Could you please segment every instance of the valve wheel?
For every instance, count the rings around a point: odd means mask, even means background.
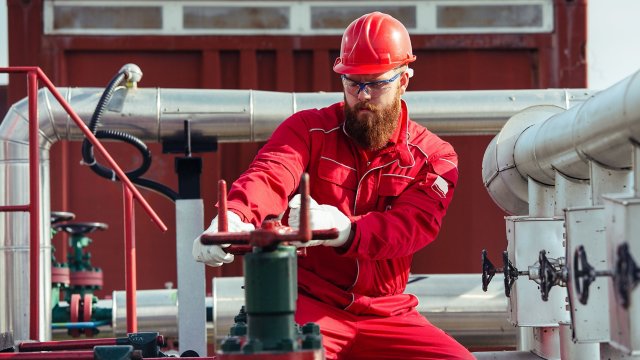
[[[555,269],[548,259],[545,250],[541,250],[539,254],[539,262],[540,270],[539,268],[540,284],[541,296],[543,301],[548,301],[549,293],[552,287],[556,284],[558,280],[558,276]]]
[[[497,271],[495,267],[488,258],[486,249],[482,249],[482,289],[485,293],[488,289],[488,286]]]
[[[515,281],[518,277],[519,273],[517,269],[512,265],[508,257],[508,251],[503,251],[503,266],[504,282],[505,296],[509,298],[510,296],[511,289]]]
[[[50,222],[51,224],[55,224],[64,221],[69,221],[74,219],[75,218],[75,214],[68,212],[55,211],[50,213]]]
[[[108,225],[104,223],[94,222],[79,222],[77,223],[64,223],[54,224],[53,227],[56,231],[62,231],[66,232],[71,235],[87,234],[97,230],[104,230],[108,229]]]
[[[630,302],[630,294],[640,281],[640,271],[629,251],[628,243],[624,243],[617,247],[617,255],[618,259],[616,263],[616,269],[614,277],[614,281],[619,297],[619,301],[623,308],[628,309]]]
[[[581,304],[586,305],[588,301],[589,293],[589,288],[591,284],[595,279],[595,272],[593,267],[588,262],[586,252],[583,245],[579,245],[574,252],[574,264],[573,264],[575,288],[576,293]]]

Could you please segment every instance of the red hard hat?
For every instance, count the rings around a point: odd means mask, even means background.
[[[384,73],[399,66],[415,61],[416,57],[412,53],[412,48],[408,32],[401,22],[389,15],[379,12],[374,12],[362,16],[351,23],[346,29],[342,38],[340,57],[335,60],[333,71],[342,74],[375,74]]]

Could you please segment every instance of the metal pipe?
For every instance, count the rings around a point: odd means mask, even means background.
[[[589,162],[592,161],[605,168],[616,170],[630,169],[632,165],[632,144],[640,142],[640,70],[607,89],[597,93],[581,104],[569,109],[553,107],[534,107],[517,114],[510,119],[488,147],[483,162],[483,181],[494,201],[507,212],[514,215],[522,215],[527,213],[526,205],[528,201],[526,182],[530,178],[540,183],[553,186],[557,172],[569,179],[586,180],[590,179]]]
[[[106,325],[110,325],[110,321],[106,320],[101,320],[97,321],[93,321],[73,322],[67,322],[59,323],[53,322],[51,328],[54,329],[80,329],[95,328]]]
[[[326,106],[343,98],[342,93],[284,93],[244,90],[144,89],[119,88],[114,94],[102,119],[104,129],[116,129],[128,132],[144,141],[162,141],[182,137],[184,119],[190,119],[192,126],[193,140],[216,137],[221,142],[254,141],[266,140],[272,132],[286,117],[299,110]],[[459,91],[409,92],[403,96],[411,110],[411,118],[440,134],[463,135],[495,134],[509,117],[521,110],[534,105],[545,104],[568,108],[586,99],[591,94],[586,90],[503,90],[499,91]],[[64,98],[77,115],[74,119],[90,119],[103,90],[99,88],[60,88],[55,94],[46,88],[38,91],[41,207],[40,228],[42,235],[41,256],[42,268],[47,269],[50,262],[49,217],[50,208],[49,179],[49,149],[58,140],[81,141],[87,128],[75,128],[64,107],[54,100]],[[28,283],[28,270],[22,267],[29,262],[23,256],[28,248],[29,232],[27,215],[5,212],[0,219],[1,238],[0,251],[6,261],[0,263],[0,274],[13,274],[0,278],[0,332],[13,331],[16,339],[25,339],[29,337],[23,321],[29,301],[29,293],[23,284]],[[0,194],[0,206],[14,206],[28,202],[22,181],[28,174],[28,101],[23,99],[10,108],[0,126],[0,183],[12,186],[12,191]],[[45,277],[51,274],[45,271],[41,284],[46,297],[49,284]],[[48,331],[50,322],[45,319],[41,324],[42,331]]]
[[[155,331],[160,333],[166,337],[178,337],[178,298],[177,289],[157,289],[155,290],[137,290],[136,295],[138,331],[142,332],[149,331]],[[126,291],[113,291],[111,300],[99,300],[96,306],[100,308],[112,309],[112,330],[114,336],[125,336],[127,332],[126,299]],[[212,306],[209,301],[208,306]]]
[[[118,88],[114,93],[111,101],[103,115],[103,130],[118,129],[131,134],[145,141],[160,141],[168,139],[182,139],[184,120],[189,118],[194,139],[215,136],[220,142],[249,142],[266,140],[281,122],[296,111],[327,106],[342,99],[342,93],[286,93],[246,90],[165,89],[136,89]],[[523,109],[536,105],[551,105],[563,108],[568,108],[587,99],[592,94],[588,90],[579,89],[575,90],[512,90],[407,92],[403,97],[409,106],[411,118],[439,134],[460,135],[496,134],[508,118]],[[52,144],[58,140],[78,141],[83,139],[83,131],[72,126],[64,110],[52,101],[50,91],[43,89],[40,93],[42,104],[48,104],[45,118],[41,119],[41,128]],[[60,88],[59,92],[63,93],[80,118],[90,119],[103,88]],[[5,119],[11,119],[23,112],[20,102],[10,109]]]

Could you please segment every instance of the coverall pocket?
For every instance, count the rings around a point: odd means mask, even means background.
[[[345,164],[343,164],[336,160],[331,159],[324,157],[319,158],[318,171],[318,177],[340,187],[352,190],[356,190],[357,180],[355,169]]]

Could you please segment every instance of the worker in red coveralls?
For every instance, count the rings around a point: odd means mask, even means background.
[[[413,254],[434,240],[438,233],[458,179],[457,156],[451,145],[410,119],[407,107],[401,96],[407,89],[412,72],[408,65],[415,60],[407,30],[398,20],[386,14],[375,12],[360,17],[349,25],[343,35],[340,54],[332,69],[340,75],[344,89],[344,101],[325,108],[300,111],[284,121],[256,156],[249,168],[233,184],[228,195],[228,231],[251,231],[268,217],[281,214],[289,208],[288,224],[293,227],[298,227],[300,199],[296,194],[302,174],[309,172],[311,202],[310,213],[312,229],[338,228],[339,238],[332,240],[313,240],[307,243],[307,256],[298,259],[298,296],[296,318],[297,323],[315,322],[320,325],[327,359],[473,359],[472,355],[450,336],[433,325],[416,310],[417,297],[405,292]],[[193,255],[196,260],[215,267],[233,261],[234,257],[218,246],[201,245],[199,238],[194,241]],[[217,216],[205,232],[217,232]]]

